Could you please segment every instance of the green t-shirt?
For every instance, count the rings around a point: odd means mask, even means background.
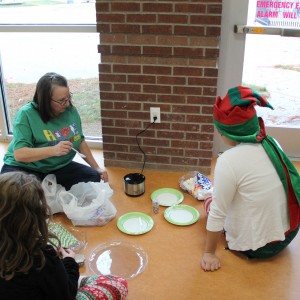
[[[73,147],[77,149],[84,138],[82,131],[81,120],[78,112],[75,107],[69,107],[56,118],[52,119],[46,123],[41,119],[39,112],[35,108],[36,103],[30,102],[22,107],[17,113],[14,122],[14,126],[13,133],[14,137],[8,147],[8,150],[4,157],[4,163],[13,166],[19,166],[43,173],[49,173],[54,170],[61,168],[70,163],[73,159],[76,153],[72,150],[66,155],[49,157],[45,159],[29,163],[21,162],[17,162],[14,157],[14,151],[24,147],[39,148],[57,145],[61,141],[69,141],[73,143]]]

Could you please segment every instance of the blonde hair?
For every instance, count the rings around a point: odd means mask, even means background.
[[[40,181],[35,176],[20,172],[11,172],[0,175],[0,277],[10,281],[17,273],[26,273],[33,267],[40,270],[45,266],[45,257],[43,252],[49,243],[53,245],[49,238],[59,239],[48,231],[48,225],[50,213]],[[58,245],[60,246],[59,240]]]

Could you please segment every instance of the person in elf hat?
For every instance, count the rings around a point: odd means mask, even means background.
[[[221,155],[217,160],[214,175],[214,189],[206,226],[207,234],[204,253],[202,259],[201,266],[204,271],[214,271],[220,268],[220,260],[216,254],[217,243],[224,228],[228,249],[238,251],[249,258],[265,258],[270,257],[280,252],[291,242],[298,232],[300,220],[300,178],[296,169],[275,139],[266,134],[263,118],[257,117],[255,105],[272,108],[266,99],[248,87],[239,86],[230,89],[224,99],[218,97],[213,109],[214,124],[221,135],[224,142],[232,147]]]

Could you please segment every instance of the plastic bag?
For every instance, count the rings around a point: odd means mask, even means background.
[[[86,183],[82,182],[72,186],[70,190],[59,193],[60,202],[66,215],[71,221],[74,226],[102,226],[106,224],[115,217],[117,210],[110,200],[113,192],[108,183],[98,182],[88,182]]]
[[[42,182],[42,187],[44,191],[48,206],[50,207],[52,214],[63,212],[63,209],[59,199],[59,194],[61,191],[65,191],[65,188],[61,185],[57,184],[56,177],[54,174],[50,174],[46,176]]]
[[[213,185],[209,178],[208,178],[204,175],[196,171],[193,171],[183,176],[179,179],[179,183],[180,187],[194,197],[199,200],[203,200],[209,197],[211,197],[213,189]]]

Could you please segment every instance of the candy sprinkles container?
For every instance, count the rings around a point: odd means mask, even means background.
[[[159,202],[157,201],[153,201],[152,204],[153,212],[154,214],[158,214],[159,212]]]

